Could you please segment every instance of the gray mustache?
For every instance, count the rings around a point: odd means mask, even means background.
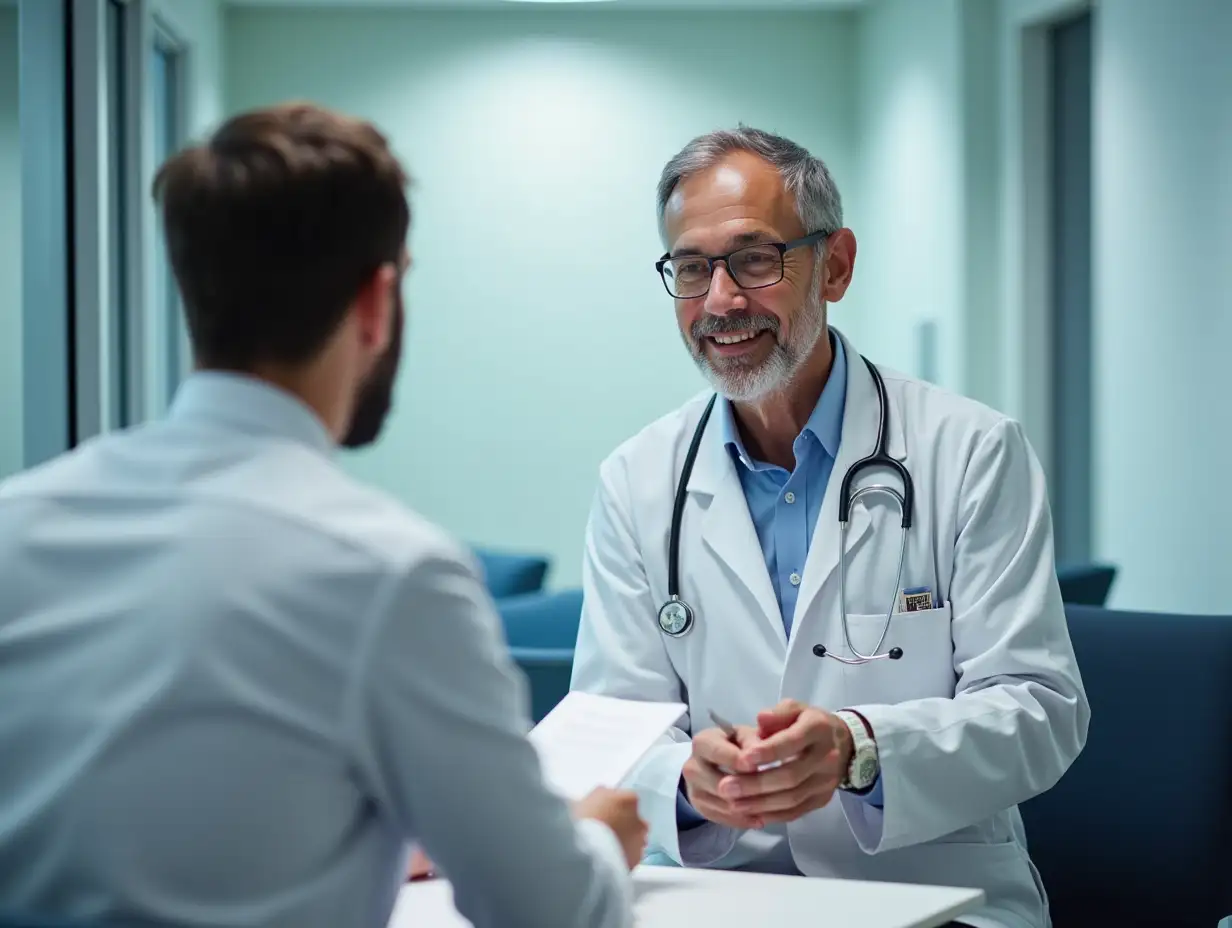
[[[692,335],[696,339],[718,335],[726,335],[746,331],[751,328],[768,330],[773,335],[777,336],[779,329],[778,320],[771,316],[759,314],[755,315],[745,314],[744,315],[706,316],[694,323],[691,330]]]

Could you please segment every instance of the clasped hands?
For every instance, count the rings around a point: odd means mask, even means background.
[[[756,726],[737,725],[734,742],[719,728],[705,729],[693,738],[693,752],[682,770],[687,796],[694,809],[709,821],[740,829],[759,829],[768,824],[791,822],[827,804],[844,778],[853,753],[852,735],[842,720],[826,711],[787,699],[771,709],[758,713]]]

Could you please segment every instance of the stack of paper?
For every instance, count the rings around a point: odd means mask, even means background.
[[[529,739],[538,752],[547,784],[567,800],[581,799],[597,787],[618,788],[654,743],[687,711],[683,703],[655,703],[626,700],[574,691],[568,694],[530,733]]]

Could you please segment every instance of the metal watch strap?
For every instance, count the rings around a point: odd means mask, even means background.
[[[839,786],[841,790],[858,793],[867,792],[876,781],[879,770],[879,765],[876,743],[870,726],[860,714],[850,710],[839,710],[834,714],[842,720],[849,730],[853,741],[852,757],[847,770]],[[855,782],[862,782],[864,786],[856,787]]]

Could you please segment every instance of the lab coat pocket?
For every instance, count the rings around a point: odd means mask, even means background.
[[[954,696],[955,679],[950,604],[938,608],[894,614],[879,648],[878,643],[886,626],[886,615],[848,615],[848,633],[855,651],[865,655],[876,653],[884,655],[897,647],[903,654],[896,660],[883,657],[866,663],[844,666],[844,685],[848,704],[893,704],[917,698]],[[844,641],[841,655],[850,659],[854,656]]]

